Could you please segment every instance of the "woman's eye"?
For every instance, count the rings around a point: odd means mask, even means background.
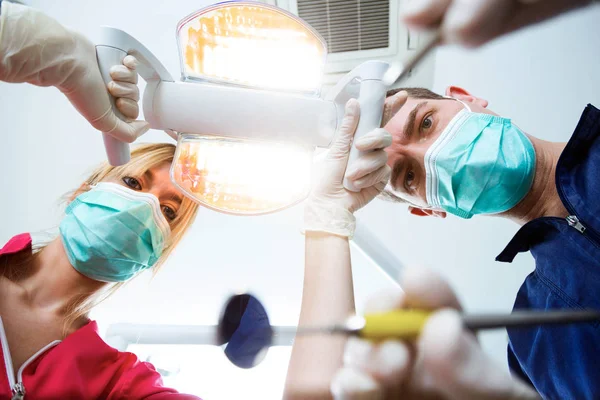
[[[123,177],[122,180],[129,188],[136,190],[142,190],[142,187],[138,179],[131,177]]]
[[[173,221],[177,216],[176,212],[171,208],[168,206],[162,206],[162,211],[165,216],[169,221]]]
[[[415,175],[413,171],[411,170],[409,170],[406,175],[405,180],[405,187],[409,189],[411,189],[411,187],[414,181],[415,177]]]
[[[432,127],[433,123],[432,117],[431,116],[427,116],[422,122],[421,124],[421,128],[424,129],[428,129]]]

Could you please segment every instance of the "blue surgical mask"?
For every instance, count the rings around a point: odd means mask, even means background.
[[[78,272],[92,279],[107,282],[120,282],[128,280],[139,272],[153,266],[162,254],[170,235],[170,227],[161,212],[158,199],[153,195],[135,191],[114,183],[101,182],[88,191],[76,197],[66,209],[66,215],[62,221],[59,230],[66,253],[71,264]]]
[[[535,151],[529,138],[507,118],[486,114],[472,112],[464,102],[465,108],[457,114],[427,151],[424,162],[426,173],[426,195],[428,204],[433,208],[439,208],[463,218],[469,218],[478,214],[494,214],[504,212],[512,208],[520,202],[530,190],[535,173]]]

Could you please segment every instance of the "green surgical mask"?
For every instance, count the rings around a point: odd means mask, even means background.
[[[424,161],[426,173],[426,195],[428,204],[433,208],[439,208],[463,218],[469,218],[478,214],[497,214],[511,209],[523,199],[531,187],[535,173],[535,151],[529,138],[507,118],[486,114],[473,112],[463,103],[467,108],[459,112],[446,127],[440,136],[427,151]]]
[[[158,199],[152,194],[135,191],[114,183],[100,182],[89,191],[78,195],[66,209],[66,215],[60,225],[60,234],[66,253],[71,264],[78,272],[92,279],[107,282],[120,282],[128,280],[141,271],[152,267],[160,257],[170,237],[170,227],[161,212]]]

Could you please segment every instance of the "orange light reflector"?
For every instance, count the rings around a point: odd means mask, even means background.
[[[327,53],[325,42],[316,31],[299,18],[276,7],[254,3],[231,2],[213,6],[197,12],[185,18],[178,24],[177,33],[183,75],[184,79],[204,79],[259,88],[308,92],[319,92]]]
[[[248,215],[264,214],[280,210],[304,200],[309,195],[313,149],[292,145],[216,137],[181,134],[171,170],[171,178],[187,196],[206,207],[231,214]]]

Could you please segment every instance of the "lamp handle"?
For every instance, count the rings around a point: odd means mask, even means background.
[[[356,67],[341,79],[327,94],[326,100],[333,101],[336,105],[338,120],[338,130],[341,125],[341,121],[344,115],[344,106],[348,99],[356,95],[355,87],[357,82],[359,85],[358,96],[358,100],[360,107],[360,117],[353,143],[368,133],[375,129],[380,127],[384,106],[388,86],[384,83],[383,79],[389,68],[389,64],[382,61],[368,61]],[[363,154],[352,145],[349,157],[348,166]],[[350,181],[345,178],[343,184],[346,189],[353,192],[360,192]]]
[[[109,71],[112,66],[121,64],[127,53],[123,50],[108,46],[98,45],[96,49],[98,63],[101,74],[104,81],[107,85],[112,80]],[[129,144],[121,141],[114,137],[106,133],[102,133],[105,148],[109,164],[113,166],[118,166],[126,164],[130,159],[130,151]],[[114,112],[118,118],[127,121],[127,118],[120,113],[116,107],[115,98],[109,94],[109,99]]]
[[[150,98],[147,102],[152,103],[153,94],[160,82],[166,81],[173,82],[174,80],[159,60],[140,42],[127,33],[119,29],[106,26],[101,26],[95,36],[97,61],[103,80],[107,84],[111,81],[110,68],[115,65],[120,65],[127,54],[133,55],[138,60],[139,64],[137,69],[140,76],[147,82],[146,91]],[[125,165],[130,159],[130,150],[128,144],[117,139],[103,132],[103,139],[109,163],[113,166]],[[116,109],[115,99],[109,94],[111,104],[116,115],[123,120],[128,120]]]
[[[364,154],[364,152],[357,150],[354,144],[357,140],[373,130],[380,127],[384,105],[387,86],[380,80],[373,79],[361,81],[360,92],[358,100],[360,107],[360,119],[355,134],[347,165],[351,165],[354,161]],[[348,190],[354,192],[361,191],[353,185],[347,178],[344,178],[344,187]]]

